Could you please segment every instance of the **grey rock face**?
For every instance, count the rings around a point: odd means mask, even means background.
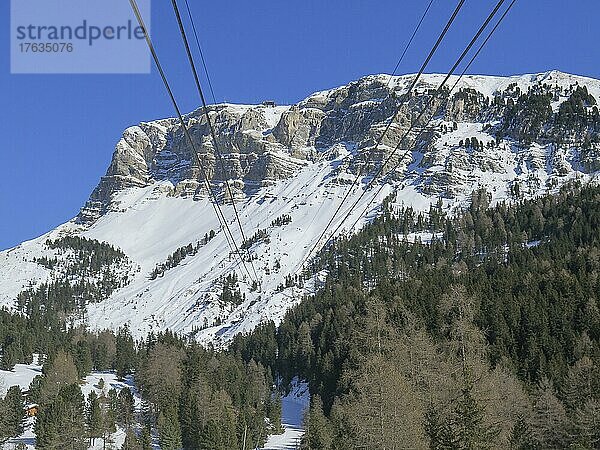
[[[350,161],[338,169],[355,174],[367,174],[375,171],[396,147],[398,152],[391,164],[398,163],[399,177],[413,166],[423,172],[417,184],[423,192],[446,192],[450,195],[469,180],[474,170],[502,175],[511,170],[519,171],[520,165],[558,175],[573,170],[574,165],[585,172],[600,168],[600,119],[594,119],[591,100],[589,117],[572,125],[561,116],[560,105],[576,94],[575,83],[590,83],[590,92],[600,92],[600,82],[550,71],[546,74],[507,78],[474,76],[465,78],[456,91],[429,102],[443,76],[425,75],[410,95],[404,95],[414,76],[390,77],[385,75],[369,76],[335,89],[316,93],[293,106],[239,105],[223,104],[208,106],[208,112],[215,129],[221,158],[216,151],[203,110],[197,110],[184,117],[194,145],[189,142],[177,120],[169,119],[143,123],[127,129],[116,146],[110,166],[79,215],[81,222],[92,222],[110,207],[113,194],[125,188],[147,186],[157,181],[169,180],[172,185],[171,195],[200,197],[207,195],[203,172],[218,195],[224,195],[224,181],[230,179],[237,199],[246,195],[254,188],[292,177],[303,161],[312,161],[336,144],[349,144],[356,150]],[[457,136],[469,137],[470,130],[477,131],[477,148],[461,145]],[[392,123],[375,152],[374,147],[393,117]],[[416,123],[416,117],[429,105],[422,122]],[[423,131],[424,121],[433,116],[435,120]],[[587,146],[584,152],[577,150],[584,140]],[[506,150],[506,157],[500,159],[501,148]],[[202,167],[197,163],[194,151],[198,154]],[[397,155],[409,154],[405,161]]]

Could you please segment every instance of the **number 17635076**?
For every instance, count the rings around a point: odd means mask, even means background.
[[[62,53],[66,52],[70,53],[74,51],[73,43],[67,42],[42,43],[30,42],[23,42],[19,44],[20,51],[23,53]]]

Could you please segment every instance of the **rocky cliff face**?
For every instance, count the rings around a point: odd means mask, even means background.
[[[293,106],[247,106],[226,104],[209,106],[209,114],[215,126],[223,162],[217,160],[203,110],[197,110],[184,117],[208,176],[216,191],[223,193],[223,180],[232,180],[236,197],[247,195],[257,188],[293,176],[304,161],[315,161],[335,144],[352,143],[358,156],[347,165],[352,173],[369,159],[369,170],[374,170],[394,147],[400,143],[399,155],[413,147],[423,153],[417,168],[429,177],[422,179],[420,189],[426,192],[445,192],[450,197],[467,174],[475,169],[490,173],[506,173],[510,168],[501,161],[503,152],[510,159],[514,169],[524,164],[548,170],[559,176],[574,168],[592,172],[600,167],[599,140],[600,123],[596,101],[600,88],[599,81],[553,72],[536,75],[504,78],[471,76],[464,79],[455,91],[435,101],[425,117],[435,114],[433,125],[419,135],[413,132],[404,142],[399,142],[443,78],[435,75],[424,76],[408,100],[403,97],[413,77],[368,76],[342,87],[317,93]],[[80,214],[80,219],[86,222],[94,221],[110,207],[113,194],[129,187],[144,187],[158,181],[169,180],[173,185],[170,195],[199,197],[206,195],[200,170],[193,157],[192,149],[177,120],[169,119],[139,124],[126,130],[117,145],[109,168]],[[372,147],[397,110],[394,122],[377,153],[372,155]],[[408,157],[403,171],[416,160]],[[455,140],[472,130],[473,136]],[[477,145],[470,145],[473,137],[477,139]]]

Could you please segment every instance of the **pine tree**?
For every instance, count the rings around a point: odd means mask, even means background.
[[[265,406],[265,414],[269,419],[271,425],[272,425],[274,433],[272,434],[276,434],[283,431],[281,423],[281,414],[282,402],[281,395],[277,389],[272,395],[268,395],[266,399]]]
[[[465,449],[484,449],[492,447],[498,430],[485,424],[483,410],[476,400],[472,397],[471,387],[467,387],[463,389],[461,397],[458,400],[454,409],[454,415],[450,425],[451,431],[455,438],[456,448]]]
[[[150,431],[148,427],[144,426],[141,433],[139,441],[141,446],[141,450],[151,450],[153,449],[152,442],[152,436]]]
[[[129,388],[125,387],[119,392],[118,397],[118,422],[127,429],[128,429],[133,425],[135,417],[134,416],[135,406],[133,394]]]
[[[516,422],[511,431],[510,444],[512,449],[519,450],[536,450],[536,445],[534,439],[532,435],[530,427],[526,420],[522,417],[519,417]]]
[[[176,413],[173,409],[164,411],[159,414],[158,423],[159,440],[161,449],[168,450],[178,450],[182,447],[181,440],[181,434]]]
[[[11,437],[8,424],[6,420],[7,416],[8,416],[6,408],[4,402],[0,398],[0,445],[4,442]]]
[[[227,448],[222,445],[221,429],[217,423],[213,420],[209,420],[203,428],[200,435],[199,450],[226,450]]]
[[[125,440],[121,447],[121,450],[143,450],[142,446],[134,431],[129,428],[126,432]]]
[[[116,338],[116,348],[115,367],[117,372],[117,376],[121,379],[132,372],[135,364],[136,354],[134,342],[127,325],[119,329]]]
[[[311,338],[311,333],[310,326],[305,322],[300,325],[298,332],[298,343],[296,360],[299,366],[300,373],[302,373],[310,367],[314,351],[314,347]]]
[[[109,390],[108,395],[103,394],[98,398],[100,406],[101,416],[100,426],[102,438],[105,446],[110,443],[112,443],[112,435],[116,430],[116,423],[119,405],[116,391],[114,388]]]
[[[483,337],[473,322],[477,306],[475,298],[468,296],[463,286],[451,286],[449,294],[443,296],[440,305],[440,312],[444,316],[446,324],[444,330],[447,337],[447,351],[457,380],[448,379],[447,389],[458,389],[458,394],[448,402],[452,409],[450,414],[443,414],[439,407],[432,405],[429,410],[427,427],[431,448],[485,449],[491,447],[501,430],[485,421],[485,404],[475,398],[477,384],[490,377],[485,361],[485,347]],[[491,395],[488,391],[484,395]]]
[[[237,427],[236,418],[230,395],[223,389],[221,389],[213,393],[210,403],[210,416],[212,421],[218,425],[220,430],[219,437],[219,444],[225,449],[238,447],[236,431]],[[263,412],[257,407],[264,402],[264,397],[260,397],[259,404],[253,405],[251,402],[251,407],[255,406],[252,410],[256,411],[255,417],[260,418],[260,434],[265,430]],[[256,382],[259,386],[259,391],[265,396],[264,383],[264,377]]]
[[[112,431],[116,430],[116,423],[118,419],[120,408],[120,403],[119,399],[118,394],[115,388],[110,389],[106,398],[106,409],[107,417],[110,422],[110,428]]]
[[[96,438],[100,438],[102,435],[102,414],[98,397],[96,393],[92,390],[88,396],[86,416],[87,422],[87,426],[88,434],[92,444],[93,444]]]
[[[13,437],[20,435],[23,431],[23,420],[24,416],[23,405],[23,395],[19,386],[11,386],[7,392],[4,399],[0,399],[0,403],[2,403],[2,413],[3,417],[0,421],[4,423],[4,434]]]
[[[84,339],[77,342],[74,353],[74,362],[76,366],[78,373],[79,377],[84,377],[92,371],[93,365],[91,351],[88,343]]]
[[[95,369],[100,371],[112,369],[114,367],[116,351],[115,337],[113,333],[107,331],[103,331],[98,334],[98,338],[92,347],[92,357]]]
[[[88,446],[85,429],[85,422],[84,399],[78,384],[71,384],[61,388],[56,398],[47,406],[41,409],[36,419],[35,429],[36,437],[36,448],[43,450],[57,449],[86,450]]]
[[[3,346],[0,359],[0,369],[7,370],[12,370],[15,364],[16,364],[23,360],[25,356],[23,350],[20,340],[13,340],[13,341]]]
[[[333,442],[331,426],[328,420],[325,416],[323,412],[321,399],[318,395],[314,395],[311,399],[310,409],[308,413],[305,417],[305,429],[306,431],[302,441],[302,449],[307,450],[330,450]]]

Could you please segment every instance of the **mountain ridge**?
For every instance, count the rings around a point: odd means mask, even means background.
[[[424,75],[406,104],[401,106],[395,122],[372,162],[366,156],[399,103],[389,95],[393,91],[400,97],[414,76],[371,75],[342,86],[314,93],[295,105],[282,106],[221,104],[209,106],[225,161],[224,169],[217,163],[201,108],[185,115],[229,222],[234,218],[222,181],[229,178],[247,237],[263,230],[249,248],[263,282],[263,292],[256,291],[227,247],[183,135],[174,119],[160,119],[128,128],[116,146],[111,165],[77,218],[42,236],[0,253],[0,304],[17,309],[16,297],[25,289],[65,276],[37,263],[40,259],[57,257],[46,241],[75,235],[106,242],[122,250],[130,262],[127,286],[120,286],[103,301],[87,304],[75,319],[96,329],[113,328],[128,324],[137,336],[168,328],[207,343],[226,343],[235,333],[248,331],[264,320],[276,321],[309,290],[318,285],[319,275],[311,274],[305,284],[288,280],[302,273],[302,262],[358,172],[371,173],[394,148],[444,74]],[[392,201],[424,212],[441,198],[444,209],[461,209],[474,189],[487,188],[495,202],[542,195],[573,179],[591,180],[600,166],[594,107],[600,96],[600,81],[555,71],[538,74],[503,77],[467,75],[450,98],[434,102],[435,109],[442,108],[421,136],[412,136],[400,151],[410,150],[412,158],[387,175],[386,185],[368,210],[371,218],[383,200],[391,194]],[[578,95],[579,87],[585,87],[590,105],[582,99],[586,123],[576,115],[564,117],[562,105]],[[178,263],[153,280],[149,274],[179,250]],[[369,177],[363,177],[342,212],[360,195]],[[351,225],[368,203],[368,194],[342,229]],[[239,304],[223,300],[225,288],[239,293]],[[540,107],[547,120],[540,124],[530,119]],[[235,272],[238,280],[230,287],[225,279]],[[194,254],[180,248],[199,247]],[[202,240],[213,231],[214,239]]]

